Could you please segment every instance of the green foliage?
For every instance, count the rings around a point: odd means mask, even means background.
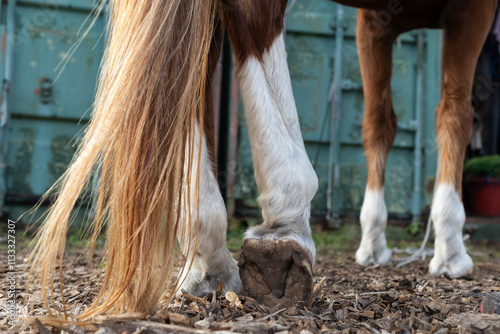
[[[75,249],[82,248],[86,246],[90,237],[89,232],[82,227],[71,226],[68,231],[66,242],[67,242],[67,247],[71,249]],[[97,238],[96,243],[96,248],[98,249],[104,247],[105,241],[105,234],[101,233]],[[89,224],[83,224],[84,226]]]
[[[16,252],[19,250],[24,250],[29,244],[32,238],[23,231],[16,231],[16,234],[14,235],[15,239],[11,239],[11,240],[15,240]],[[0,229],[0,250],[5,250],[10,249],[9,244],[7,240],[8,236],[6,228],[5,230],[1,228]]]
[[[230,229],[227,233],[227,248],[231,251],[235,252],[241,249],[241,248],[243,244],[243,239],[244,229],[243,225],[239,225],[238,228],[234,229]]]
[[[331,250],[331,249],[342,250],[355,250],[358,245],[361,233],[359,225],[355,224],[344,224],[340,229],[333,231],[328,231],[317,233],[313,233],[312,236],[315,243],[316,247],[318,253]]]
[[[464,170],[464,174],[466,178],[474,178],[487,177],[500,178],[500,155],[492,155],[486,156],[473,158],[469,160],[465,163]]]
[[[420,222],[418,221],[414,221],[406,227],[406,230],[410,235],[415,236],[420,232]]]
[[[328,231],[317,233],[313,233],[312,236],[316,246],[317,251],[320,252],[326,251],[334,249],[339,250],[355,250],[358,245],[361,232],[360,228],[358,224],[345,224],[340,229],[333,231]],[[228,229],[227,238],[227,246],[230,251],[236,252],[240,250],[243,243],[243,236],[245,229],[241,225],[237,228]]]

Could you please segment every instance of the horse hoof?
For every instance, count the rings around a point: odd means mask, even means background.
[[[220,290],[221,288],[223,293],[230,291],[237,293],[241,293],[241,281],[238,274],[238,267],[236,262],[232,257],[227,249],[223,249],[221,253],[216,253],[212,254],[211,262],[205,262],[208,267],[208,270],[200,270],[199,266],[193,265],[191,269],[185,268],[184,275],[179,279],[182,284],[178,291],[179,295],[184,290],[193,295],[201,297],[211,292]],[[195,258],[195,264],[201,261],[200,257]]]
[[[464,251],[453,256],[447,261],[438,255],[440,254],[435,254],[429,265],[429,272],[434,275],[444,275],[450,278],[457,278],[465,276],[471,273],[473,269],[473,262],[469,255]]]
[[[392,255],[392,251],[386,247],[383,247],[377,251],[369,249],[364,248],[360,246],[357,251],[355,255],[356,261],[359,264],[363,266],[374,265],[379,264],[384,266],[388,264],[390,260]]]
[[[312,266],[313,260],[311,254],[305,250],[296,242],[291,240],[261,239],[246,239],[242,248],[242,252],[238,264],[243,287],[243,294],[255,299],[260,303],[272,307],[278,305],[282,307],[300,307],[309,306],[312,301],[313,287]]]

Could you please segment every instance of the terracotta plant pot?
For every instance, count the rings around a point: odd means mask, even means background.
[[[469,190],[471,214],[475,215],[492,217],[495,216],[500,217],[500,179],[492,178],[474,178],[466,180]]]

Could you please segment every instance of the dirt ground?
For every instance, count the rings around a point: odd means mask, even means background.
[[[2,287],[0,294],[0,332],[15,333],[75,333],[80,334],[95,332],[100,334],[183,333],[229,332],[246,333],[467,333],[500,333],[500,315],[487,315],[478,313],[484,294],[500,291],[500,260],[498,256],[499,244],[468,244],[475,263],[474,272],[463,279],[449,279],[445,277],[435,277],[428,274],[428,261],[418,261],[401,268],[392,263],[386,267],[376,266],[361,267],[354,262],[355,241],[340,249],[333,245],[327,249],[320,249],[314,270],[316,286],[312,306],[305,309],[269,308],[243,296],[222,295],[216,292],[200,298],[185,293],[159,308],[155,314],[142,318],[132,315],[97,318],[86,326],[73,325],[65,329],[46,325],[32,317],[27,319],[19,319],[15,326],[9,326],[5,312],[9,299],[7,293],[7,252],[2,247],[0,258],[2,265],[0,272]],[[65,293],[69,314],[76,314],[86,307],[95,295],[102,269],[88,270],[84,258],[80,258],[73,267],[64,272]],[[22,305],[26,294],[24,286],[27,276],[21,263],[16,269],[17,275],[16,289],[18,305]],[[33,302],[31,314],[40,317],[46,316],[41,300],[36,294],[30,292],[30,298]],[[20,306],[19,315],[26,314],[28,308]]]

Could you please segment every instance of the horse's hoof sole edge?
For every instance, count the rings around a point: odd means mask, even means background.
[[[242,293],[269,307],[279,305],[283,307],[303,307],[308,306],[312,303],[313,288],[312,265],[312,255],[293,240],[265,239],[246,239],[242,248],[242,252],[238,263],[240,275],[243,286]]]

